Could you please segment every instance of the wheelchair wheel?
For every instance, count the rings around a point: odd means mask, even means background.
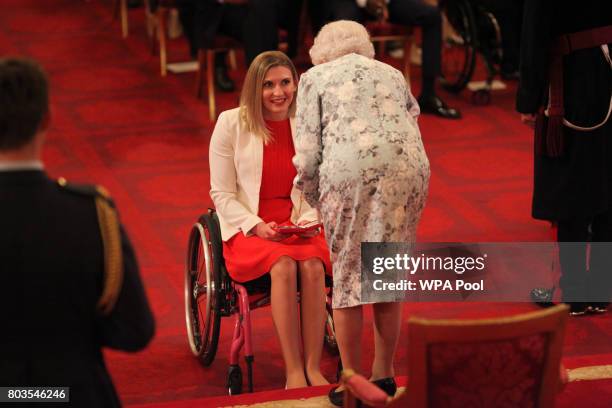
[[[216,352],[219,338],[221,310],[221,257],[222,253],[221,240],[217,224],[211,216],[207,214],[201,217],[191,230],[188,247],[185,274],[185,308],[188,337],[191,350],[204,366],[209,366],[214,359]]]
[[[441,68],[442,84],[445,89],[451,92],[457,93],[463,90],[472,77],[475,68],[476,56],[478,45],[476,21],[471,5],[466,0],[455,0],[446,2],[444,11],[451,26],[455,31],[458,36],[452,37],[446,40],[442,50],[442,64]]]
[[[324,344],[330,354],[334,355],[338,355],[339,353],[334,324],[333,317],[333,312],[330,304],[327,302],[326,307],[327,315],[326,320],[324,340]]]

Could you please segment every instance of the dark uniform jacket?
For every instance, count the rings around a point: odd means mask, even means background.
[[[140,278],[134,253],[127,236],[122,230],[124,270],[123,284],[116,305],[110,314],[103,318],[97,311],[96,304],[102,291],[104,270],[103,249],[94,201],[94,189],[79,189],[62,187],[48,178],[41,170],[0,172],[0,386],[70,386],[70,403],[57,406],[90,407],[116,407],[120,403],[103,360],[102,347],[133,351],[143,349],[154,335],[154,321]]]
[[[534,162],[534,189],[532,213],[537,219],[556,220],[575,218],[586,219],[612,208],[612,119],[604,126],[592,132],[581,132],[563,127],[565,148],[561,158],[553,158],[536,155]],[[521,46],[521,57],[520,80],[517,99],[517,111],[524,113],[534,113],[547,103],[549,54],[551,45],[561,34],[572,33],[603,26],[612,25],[612,2],[605,0],[585,0],[578,2],[543,0],[527,0],[525,5]],[[565,117],[576,125],[587,127],[597,124],[605,118],[609,105],[612,88],[612,72],[599,47],[575,51],[564,58],[563,66],[564,78],[564,101]]]

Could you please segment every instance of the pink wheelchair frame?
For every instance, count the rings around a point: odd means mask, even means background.
[[[204,366],[209,366],[214,360],[216,354],[220,332],[220,317],[235,315],[235,323],[229,358],[229,368],[227,376],[228,394],[233,395],[242,393],[242,370],[239,363],[239,356],[243,346],[247,371],[248,391],[253,392],[253,354],[250,310],[265,306],[270,303],[269,289],[270,285],[269,275],[247,283],[239,283],[232,281],[226,270],[223,258],[222,243],[218,219],[214,209],[209,209],[207,213],[201,216],[193,226],[189,238],[185,272],[185,312],[188,340],[192,352]],[[327,308],[328,314],[324,342],[329,352],[337,356],[338,352],[333,323],[330,292],[327,298]]]

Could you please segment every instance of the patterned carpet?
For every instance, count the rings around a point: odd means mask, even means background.
[[[210,204],[207,153],[211,129],[206,104],[194,99],[194,74],[159,77],[157,56],[151,54],[145,31],[143,9],[130,10],[131,35],[123,41],[118,22],[112,18],[112,0],[3,0],[0,16],[0,48],[2,55],[28,55],[40,61],[49,73],[52,85],[52,122],[44,157],[50,175],[78,182],[94,182],[104,185],[114,196],[138,254],[146,286],[157,320],[157,335],[151,346],[141,354],[107,352],[108,364],[122,399],[127,405],[198,399],[224,395],[232,319],[223,319],[218,356],[212,365],[205,369],[190,355],[185,330],[183,306],[183,263],[189,227]],[[423,115],[419,122],[432,169],[430,196],[419,230],[419,241],[548,241],[552,235],[548,225],[530,218],[531,182],[531,137],[513,109],[515,86],[511,84],[508,89],[494,94],[492,106],[476,107],[469,104],[469,94],[443,96],[463,111],[463,121],[448,121]],[[570,320],[564,352],[568,368],[612,364],[612,318],[608,315]],[[282,360],[268,309],[253,311],[256,391],[270,391],[284,385]],[[529,304],[429,304],[406,304],[405,315],[417,314],[429,317],[486,316],[506,315],[533,309]],[[188,56],[182,39],[171,43],[170,59],[183,60]],[[235,107],[238,93],[218,95],[220,110]],[[336,358],[324,355],[323,372],[332,380],[336,367]],[[405,375],[405,351],[400,347],[397,360],[398,375]],[[364,361],[372,359],[371,333],[364,338]],[[417,96],[419,71],[416,66],[412,73]],[[230,74],[240,83],[245,67],[238,70]]]

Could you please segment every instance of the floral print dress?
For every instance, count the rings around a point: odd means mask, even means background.
[[[349,54],[332,61],[317,66],[302,75],[299,85],[297,104],[297,128],[294,140],[296,155],[293,160],[298,172],[295,183],[302,190],[309,204],[319,209],[325,226],[326,239],[330,249],[334,280],[333,308],[341,308],[361,305],[361,242],[415,242],[418,223],[427,197],[430,169],[416,120],[419,113],[418,104],[411,94],[401,73],[387,64],[355,54]]]

